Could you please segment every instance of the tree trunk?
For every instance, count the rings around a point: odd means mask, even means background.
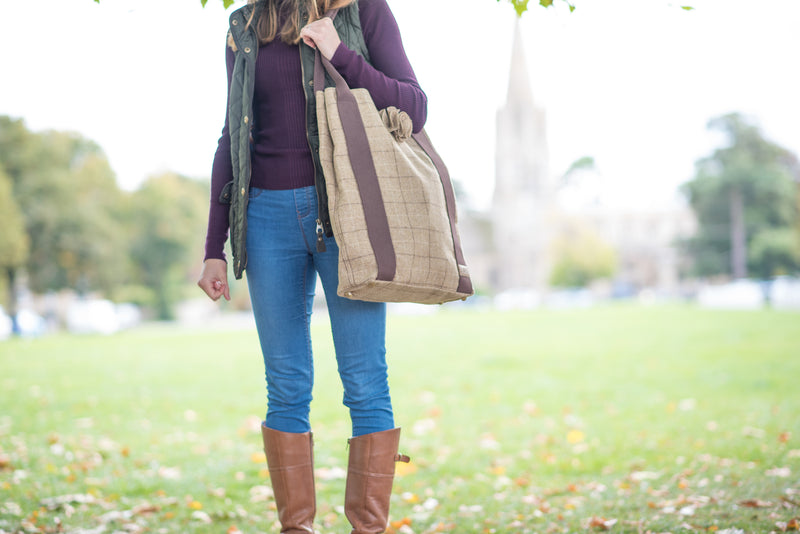
[[[6,279],[8,295],[8,315],[11,319],[12,323],[12,332],[18,335],[19,331],[17,320],[18,297],[16,283],[16,267],[6,267]]]
[[[738,186],[734,186],[729,193],[730,226],[731,246],[731,262],[732,272],[734,279],[742,279],[747,277],[747,254],[746,231],[744,219],[744,209],[742,193]]]

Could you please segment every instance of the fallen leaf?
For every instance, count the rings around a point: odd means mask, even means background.
[[[494,475],[498,476],[503,475],[507,472],[505,466],[499,465],[490,468],[490,472]]]
[[[404,501],[408,503],[415,504],[420,502],[420,499],[418,495],[414,493],[410,492],[404,492],[401,496]]]
[[[86,494],[72,494],[42,499],[41,504],[51,510],[55,510],[67,504],[91,504],[97,501],[94,496],[88,493]]]
[[[496,450],[500,448],[500,445],[493,435],[488,433],[484,433],[481,437],[479,443],[479,448],[487,450]]]
[[[788,467],[779,467],[770,469],[765,472],[765,475],[768,476],[782,478],[787,478],[791,476],[791,469]]]
[[[3,470],[13,470],[13,465],[12,465],[10,457],[7,455],[0,453],[0,471]]]
[[[411,520],[409,517],[405,517],[401,520],[393,521],[391,521],[391,526],[395,529],[400,529],[402,526],[407,525],[411,526]]]
[[[156,513],[160,511],[160,506],[148,503],[146,503],[141,505],[135,506],[131,511],[133,515],[137,515],[146,514]]]
[[[250,502],[254,503],[261,502],[265,502],[271,500],[273,497],[273,491],[271,487],[264,485],[258,485],[250,488]]]
[[[772,507],[773,503],[767,501],[763,501],[758,499],[751,499],[749,500],[745,500],[738,502],[739,506],[753,508],[763,508]]]
[[[396,464],[395,473],[398,476],[403,476],[411,474],[417,472],[418,468],[413,462],[403,463],[405,462],[400,462]]]
[[[630,473],[629,477],[632,481],[637,482],[641,482],[645,480],[655,480],[661,477],[661,473],[656,472],[642,471],[634,471]]]
[[[321,480],[342,480],[346,479],[347,474],[346,470],[337,466],[332,467],[322,467],[315,470],[315,475]]]
[[[617,519],[607,519],[603,517],[595,517],[590,518],[589,527],[592,528],[596,528],[603,531],[611,529],[617,522]]]
[[[177,480],[181,478],[181,473],[179,467],[169,467],[163,466],[158,469],[158,475],[162,478],[169,480]]]
[[[571,444],[575,444],[581,442],[585,439],[585,433],[579,430],[570,430],[567,435],[567,441]]]
[[[195,500],[190,502],[188,506],[192,509],[195,510],[201,510],[203,507],[202,503],[199,502]]]
[[[192,518],[199,521],[203,523],[211,523],[212,521],[210,517],[207,513],[200,511],[194,511],[191,515]]]
[[[800,502],[793,500],[786,496],[781,496],[781,500],[785,508],[798,507],[800,507]]]

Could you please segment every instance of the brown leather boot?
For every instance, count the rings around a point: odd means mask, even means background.
[[[353,527],[351,534],[381,534],[387,529],[391,495],[396,461],[409,462],[408,456],[398,454],[400,427],[384,431],[354,437],[349,440],[349,457],[345,501],[345,515]]]
[[[316,509],[316,503],[313,464],[313,437],[311,432],[301,433],[287,433],[268,428],[262,424],[262,432],[265,451],[282,533],[292,534],[313,533],[313,525]]]

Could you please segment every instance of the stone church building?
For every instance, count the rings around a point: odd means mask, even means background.
[[[488,211],[461,210],[459,224],[465,255],[477,290],[492,294],[511,290],[532,291],[543,296],[547,293],[554,261],[553,241],[564,236],[565,229],[576,221],[592,228],[617,254],[617,271],[607,285],[626,286],[633,290],[652,289],[667,293],[679,291],[681,261],[676,242],[694,233],[694,219],[688,207],[682,206],[656,211],[634,211],[608,207],[595,196],[587,195],[585,202],[575,203],[575,182],[567,193],[563,183],[552,175],[549,164],[545,108],[537,104],[531,87],[520,29],[518,23],[515,29],[506,102],[497,114],[496,129],[495,187],[491,207]],[[572,202],[562,202],[567,194]]]

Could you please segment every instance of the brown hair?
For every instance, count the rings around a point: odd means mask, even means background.
[[[321,18],[328,10],[345,7],[357,0],[249,0],[249,4],[254,4],[258,1],[263,1],[265,5],[256,24],[256,34],[261,45],[269,43],[278,37],[286,44],[297,44],[300,40],[300,6],[302,2],[308,15],[308,22],[312,22]],[[230,34],[228,38],[228,44],[233,50],[237,49]],[[247,29],[253,23],[254,9],[247,23]],[[279,28],[281,18],[285,20],[284,24]]]

